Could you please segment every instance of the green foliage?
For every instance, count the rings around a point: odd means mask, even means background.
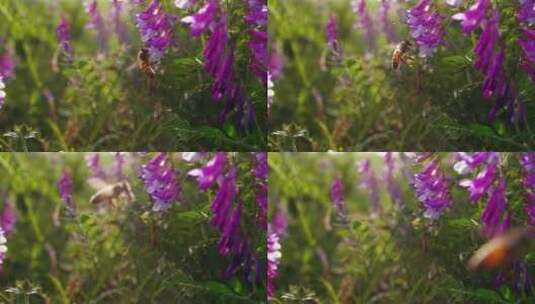
[[[474,1],[464,1],[464,7],[457,9],[447,6],[445,1],[433,1],[434,5],[445,18],[446,43],[427,63],[418,58],[412,66],[403,65],[400,72],[391,70],[391,59],[395,45],[388,43],[381,31],[378,15],[379,1],[367,1],[377,34],[378,46],[374,52],[366,54],[366,47],[361,30],[353,27],[358,18],[352,11],[349,0],[318,1],[314,0],[292,1],[273,0],[269,2],[271,47],[283,55],[285,62],[283,74],[274,87],[275,94],[270,125],[269,144],[272,151],[417,151],[461,151],[486,149],[497,151],[529,150],[534,144],[535,87],[519,66],[521,52],[516,43],[521,25],[515,19],[515,1],[494,1],[501,15],[501,28],[507,48],[506,74],[516,86],[520,99],[526,101],[527,109],[526,125],[505,125],[505,111],[499,112],[498,119],[492,124],[488,122],[487,116],[495,101],[482,98],[483,75],[473,68],[473,49],[479,33],[468,36],[462,34],[459,24],[449,17],[469,6]],[[331,13],[338,18],[339,41],[343,51],[343,60],[339,63],[331,60],[326,41],[325,27]],[[392,10],[390,17],[401,39],[409,38],[408,26],[400,21],[396,11]],[[404,1],[400,6],[406,10],[417,1]]]
[[[142,46],[133,16],[141,10],[128,4],[123,15],[133,42],[126,46],[120,44],[112,30],[109,49],[104,52],[98,50],[94,31],[86,28],[88,17],[84,10],[84,1],[9,0],[0,2],[0,36],[4,37],[0,51],[11,50],[17,61],[15,77],[6,84],[7,97],[0,116],[0,150],[7,151],[41,150],[48,151],[142,151],[149,150],[164,151],[211,150],[248,151],[266,149],[266,89],[248,69],[251,56],[247,46],[248,36],[244,19],[245,3],[238,1],[227,1],[231,38],[236,44],[236,75],[256,109],[256,123],[250,130],[239,130],[235,125],[236,113],[232,112],[224,125],[217,121],[225,103],[212,101],[210,90],[212,79],[204,70],[202,51],[206,38],[191,38],[188,28],[177,22],[175,27],[177,46],[170,49],[157,69],[157,82],[153,93],[148,88],[145,75],[136,67],[137,53]],[[55,31],[63,13],[71,24],[71,38],[74,50],[74,61],[69,63],[59,49]],[[180,18],[191,12],[177,9],[171,0],[161,1],[168,12]],[[97,1],[103,17],[108,22],[110,1]]]
[[[398,161],[396,180],[402,188],[402,208],[394,208],[381,175],[382,161],[378,153],[348,153],[340,154],[318,153],[270,153],[269,158],[270,171],[269,190],[272,211],[283,209],[287,214],[289,224],[287,235],[281,238],[282,254],[279,275],[275,280],[276,294],[272,303],[531,303],[535,300],[533,290],[525,293],[514,291],[509,282],[498,288],[494,285],[496,274],[502,270],[507,273],[506,266],[487,272],[469,272],[466,265],[469,258],[486,240],[480,233],[480,216],[485,203],[470,204],[467,191],[458,185],[460,178],[454,171],[445,152],[442,167],[448,179],[454,206],[433,223],[424,217],[421,206],[403,173],[416,170]],[[507,180],[507,194],[509,207],[513,213],[512,226],[522,226],[528,221],[524,208],[524,194],[517,154],[502,154],[502,170]],[[355,167],[356,162],[365,158],[369,159],[379,181],[382,212],[378,217],[372,216],[367,190],[359,187],[360,179]],[[330,196],[330,186],[335,174],[340,174],[345,188],[344,194],[349,222],[346,226],[339,222],[333,209]],[[535,268],[531,245],[524,258],[532,275]]]
[[[15,232],[7,238],[8,250],[0,280],[0,302],[25,303],[211,303],[261,303],[265,301],[265,282],[254,284],[242,279],[241,271],[227,281],[221,276],[231,259],[218,255],[219,234],[210,223],[211,215],[210,206],[214,193],[199,192],[195,180],[186,179],[186,173],[193,165],[181,161],[179,154],[170,155],[171,160],[180,172],[177,178],[182,188],[182,200],[163,214],[152,211],[152,203],[137,175],[140,164],[146,161],[148,157],[130,156],[125,174],[131,183],[136,199],[133,203],[120,203],[115,207],[90,205],[89,200],[94,191],[86,181],[89,174],[82,153],[50,154],[20,154],[2,153],[0,157],[0,166],[3,173],[0,179],[0,191],[6,199],[15,202],[18,219]],[[238,180],[244,204],[242,219],[244,230],[258,256],[265,256],[265,232],[258,228],[255,219],[257,205],[254,199],[254,189],[250,175],[250,154],[231,154],[239,169]],[[57,182],[63,168],[70,168],[73,178],[73,198],[77,208],[76,218],[69,217],[59,196]],[[106,154],[101,154],[101,159],[107,167],[111,160]]]

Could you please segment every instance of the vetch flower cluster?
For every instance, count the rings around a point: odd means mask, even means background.
[[[268,13],[267,2],[266,0],[248,0],[248,12],[245,19],[251,27],[249,31],[250,38],[248,45],[252,55],[252,59],[249,66],[252,72],[260,79],[263,84],[267,83],[268,52],[267,43],[268,38],[267,29]]]
[[[14,232],[17,221],[17,217],[15,212],[15,208],[12,202],[6,199],[4,207],[1,214],[0,215],[0,226],[3,230],[6,237],[13,233]]]
[[[85,156],[86,163],[89,170],[92,178],[99,178],[103,179],[107,176],[106,175],[101,165],[100,160],[100,155],[97,153],[90,153]]]
[[[372,204],[372,215],[377,216],[381,211],[381,209],[378,184],[375,174],[371,168],[369,160],[365,159],[360,161],[357,165],[357,170],[361,177],[360,188],[368,192],[369,197]]]
[[[342,54],[342,50],[338,40],[338,33],[337,20],[335,15],[331,15],[329,18],[326,28],[326,35],[329,49],[335,59],[341,59]]]
[[[505,193],[506,187],[505,178],[500,177],[497,185],[491,190],[487,204],[481,215],[482,231],[486,237],[490,238],[503,233],[509,229],[511,224],[511,213],[506,214],[507,198]]]
[[[159,0],[152,0],[149,6],[142,12],[136,15],[136,25],[140,33],[142,41],[149,52],[150,62],[158,62],[162,59],[169,47],[174,46],[174,18],[163,10]]]
[[[203,51],[203,54],[205,58],[205,63],[204,67],[207,72],[214,77],[213,83],[211,88],[212,94],[212,98],[217,101],[221,100],[225,97],[234,97],[234,93],[237,89],[234,79],[233,69],[234,59],[234,49],[232,46],[228,47],[229,41],[226,15],[222,15],[214,30],[207,42]]]
[[[124,170],[124,166],[126,162],[126,154],[122,152],[115,152],[114,155],[114,160],[112,164],[111,173],[112,177],[113,175],[117,181],[123,180],[126,178],[123,171]]]
[[[213,158],[204,166],[201,168],[194,169],[188,172],[188,175],[196,178],[198,182],[201,191],[206,191],[222,176],[223,170],[227,160],[227,155],[223,152],[217,152]]]
[[[105,50],[107,47],[108,33],[102,17],[98,8],[97,0],[88,0],[85,5],[85,10],[88,15],[90,19],[87,28],[94,29],[97,33],[97,39],[101,50]]]
[[[477,0],[467,11],[453,15],[452,19],[461,21],[462,31],[468,34],[481,27],[482,31],[474,50],[476,59],[473,66],[484,74],[484,78],[482,90],[485,98],[497,97],[495,103],[488,115],[488,119],[490,122],[494,121],[499,111],[503,108],[507,107],[507,123],[511,124],[516,120],[523,121],[524,103],[517,100],[517,95],[512,83],[508,81],[505,74],[504,65],[506,57],[506,49],[505,45],[501,40],[501,36],[499,28],[500,19],[500,15],[492,5],[491,0]],[[523,65],[522,67],[527,70],[529,75],[529,65]]]
[[[387,152],[384,157],[383,181],[385,181],[389,195],[395,207],[399,208],[401,206],[402,200],[401,188],[395,179],[395,160],[394,156],[392,152]]]
[[[120,0],[112,0],[112,5],[110,13],[111,15],[111,20],[116,34],[120,43],[126,45],[130,43],[130,38],[127,26],[123,20],[121,20],[121,14],[123,10],[123,2]]]
[[[62,174],[58,183],[58,187],[61,198],[65,204],[67,212],[70,217],[74,217],[76,214],[76,207],[73,200],[72,195],[72,191],[73,183],[71,175],[69,171],[65,169]]]
[[[194,37],[198,37],[212,26],[214,21],[218,6],[216,0],[208,0],[205,4],[199,11],[192,15],[183,18],[180,20],[184,23],[189,24],[191,31],[191,35]],[[182,3],[178,3],[182,6],[185,5]]]
[[[533,25],[535,24],[535,1],[533,0],[520,0],[520,7],[518,12],[517,13],[517,17],[520,22],[523,22],[528,24]]]
[[[435,158],[428,161],[420,172],[415,174],[412,179],[411,184],[415,190],[418,200],[421,202],[424,209],[424,217],[434,220],[438,219],[452,204],[452,202],[447,180],[446,179],[440,168],[440,160]]]
[[[59,24],[56,29],[57,38],[61,49],[70,61],[71,60],[73,55],[73,50],[70,41],[70,25],[68,21],[64,15],[62,15],[61,20]]]
[[[442,24],[442,18],[439,13],[434,10],[432,4],[432,0],[420,0],[413,8],[408,11],[408,18],[407,22],[409,26],[412,35],[419,47],[419,53],[420,57],[426,58],[431,56],[436,51],[438,46],[443,42],[444,32]]]
[[[347,223],[347,213],[345,208],[344,191],[344,187],[341,178],[336,175],[332,182],[331,187],[331,200],[334,208],[336,212],[338,218],[341,223]]]
[[[504,177],[500,175],[498,168],[500,164],[500,155],[496,152],[479,152],[475,153],[458,153],[459,160],[454,165],[454,170],[463,175],[475,172],[479,167],[479,172],[471,179],[462,179],[459,185],[468,189],[471,203],[478,202],[486,196],[488,197],[486,206],[481,215],[482,232],[486,237],[491,238],[509,229],[511,222],[511,215],[507,210],[506,183]]]
[[[220,231],[221,235],[218,245],[218,251],[221,256],[231,256],[231,261],[224,273],[224,278],[229,278],[237,272],[242,267],[244,276],[247,280],[251,281],[250,275],[253,268],[253,264],[257,264],[258,259],[254,255],[251,250],[251,246],[248,239],[244,236],[240,228],[240,222],[243,205],[238,193],[237,182],[237,167],[231,163],[226,154],[222,152],[218,152],[207,164],[202,167],[191,170],[187,175],[196,177],[201,191],[206,191],[214,185],[218,186],[217,192],[211,206],[212,214],[211,224]],[[260,176],[266,175],[263,169],[255,168],[254,172]],[[257,266],[257,277],[260,270]],[[237,200],[237,206],[233,206]]]
[[[481,166],[481,169],[477,175],[472,179],[462,179],[459,185],[468,189],[470,196],[470,201],[474,203],[480,200],[484,195],[488,193],[489,189],[496,179],[498,175],[499,153],[495,152],[480,152],[476,153],[459,153],[460,160],[454,165],[454,169],[460,174],[466,174],[474,171],[477,167]]]
[[[253,173],[256,179],[256,189],[255,194],[258,207],[257,221],[260,227],[265,230],[267,229],[268,196],[268,171],[267,152],[260,152],[256,153],[253,153]]]
[[[0,78],[6,80],[12,77],[13,77],[14,73],[15,65],[15,61],[13,57],[9,51],[6,51],[4,54],[0,55]]]
[[[535,225],[535,153],[530,152],[520,154],[519,159],[522,169],[522,181],[524,186],[525,192],[525,208],[528,218],[530,225]]]
[[[452,16],[453,19],[461,21],[462,29],[464,33],[470,33],[480,26],[482,22],[486,16],[487,10],[490,6],[490,0],[477,0],[469,9],[462,13],[459,13]]]
[[[177,201],[180,197],[181,189],[176,180],[176,173],[174,169],[168,161],[166,153],[158,153],[145,165],[141,166],[140,173],[140,179],[144,182],[145,188],[147,192],[153,200],[153,211],[159,212],[161,211],[165,211],[170,207],[172,203]]]
[[[491,19],[487,20],[486,24],[474,51],[476,56],[475,67],[476,69],[481,71],[485,76],[483,84],[483,95],[485,98],[489,98],[494,95],[502,96],[505,88],[505,80],[503,66],[505,59],[505,46],[502,45],[498,47],[498,52],[496,48],[499,44],[500,33],[499,32],[499,15],[496,13]]]
[[[535,29],[526,28],[523,31],[522,37],[518,39],[518,43],[521,48],[523,52],[523,60],[521,64],[521,68],[525,71],[535,85]]]
[[[352,4],[354,13],[358,16],[358,22],[356,27],[361,29],[363,33],[366,44],[369,52],[375,48],[375,33],[372,21],[367,9],[366,0],[353,0]]]
[[[390,9],[391,7],[390,0],[381,0],[381,4],[379,12],[379,20],[380,18],[382,28],[385,33],[388,40],[388,41],[392,43],[398,41],[399,39],[394,26],[389,17]]]

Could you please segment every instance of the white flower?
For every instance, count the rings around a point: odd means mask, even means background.
[[[181,9],[185,9],[190,8],[194,3],[195,5],[196,0],[175,0],[175,6]]]
[[[451,6],[458,7],[462,5],[464,1],[462,0],[446,0],[446,3]]]
[[[1,108],[4,102],[6,95],[5,90],[4,92],[5,85],[2,78],[0,76],[0,108]]]

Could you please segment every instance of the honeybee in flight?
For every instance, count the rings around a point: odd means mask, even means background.
[[[132,191],[130,184],[125,180],[115,183],[109,184],[101,179],[95,178],[88,181],[91,186],[98,191],[92,195],[90,199],[90,203],[96,205],[100,205],[106,203],[112,206],[117,207],[117,201],[122,200],[127,202],[131,202],[135,200],[135,197]]]
[[[155,69],[154,71],[153,65],[150,61],[150,57],[149,50],[146,48],[142,48],[138,53],[137,57],[137,61],[139,69],[148,77],[148,85],[149,91],[152,91],[154,85],[156,74]]]
[[[504,234],[493,238],[478,249],[472,256],[468,262],[468,269],[472,271],[483,270],[489,270],[509,263],[513,258],[517,257],[521,254],[522,248],[534,235],[535,230],[528,228],[513,228]]]
[[[407,60],[411,58],[410,57],[409,51],[410,53],[412,47],[412,43],[408,40],[405,40],[396,45],[392,55],[392,70],[396,70],[401,66],[401,62],[407,64]]]

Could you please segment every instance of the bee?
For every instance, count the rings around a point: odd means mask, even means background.
[[[505,233],[490,240],[478,249],[472,256],[468,262],[468,269],[472,271],[481,270],[489,270],[508,263],[515,257],[519,255],[523,246],[533,236],[534,230],[526,228],[514,228]]]
[[[392,55],[392,70],[396,70],[401,66],[401,62],[407,64],[407,60],[410,59],[409,51],[410,52],[412,48],[412,44],[409,40],[405,40],[401,42],[395,47],[395,48]]]
[[[139,69],[148,77],[148,87],[151,92],[153,88],[156,76],[156,73],[153,67],[153,63],[150,62],[150,57],[149,50],[146,48],[142,48],[138,53],[137,57],[137,61]]]
[[[100,205],[103,203],[116,207],[119,199],[129,202],[135,201],[135,197],[132,191],[132,189],[128,181],[124,180],[113,184],[109,184],[104,181],[100,179],[91,179],[89,182],[91,186],[97,189],[97,192],[92,195],[90,199],[90,203],[96,205]]]

